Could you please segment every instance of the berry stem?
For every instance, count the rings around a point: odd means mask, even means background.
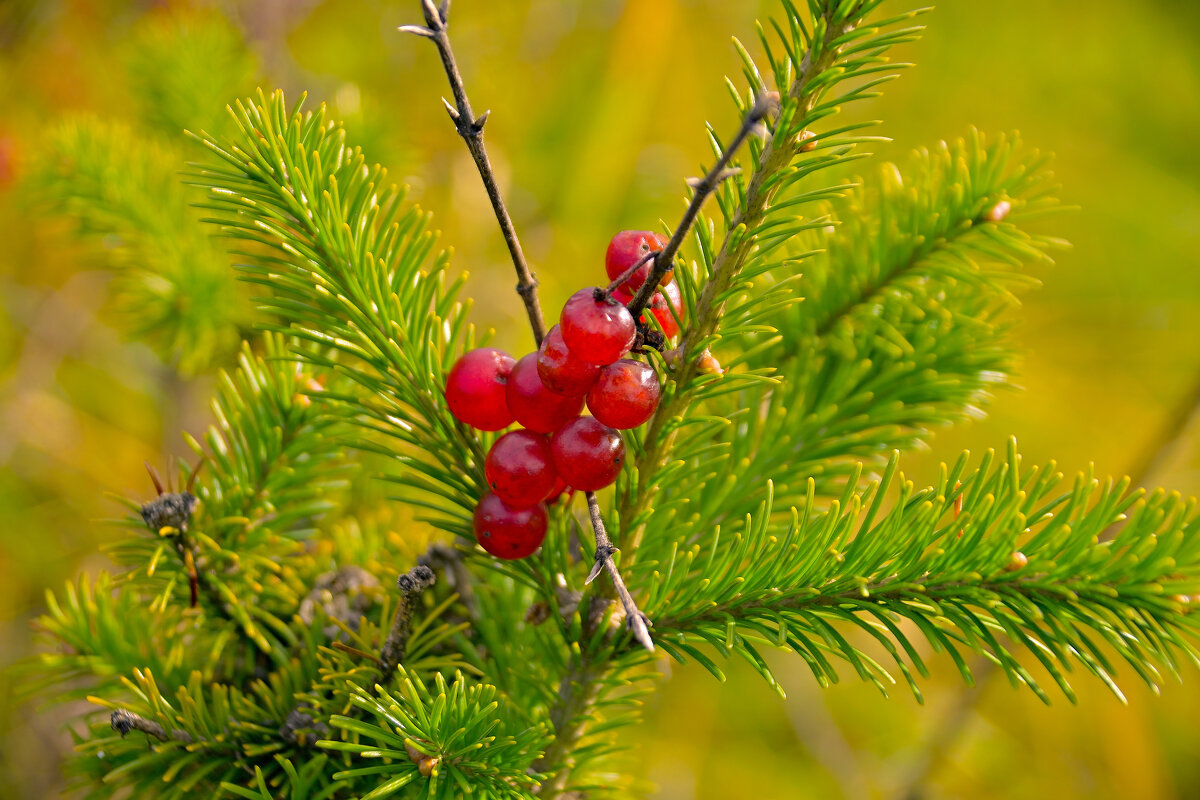
[[[466,144],[479,172],[509,251],[512,262],[519,279],[516,289],[525,306],[536,343],[540,344],[546,333],[546,329],[537,293],[538,284],[527,263],[513,224],[503,199],[483,141],[483,130],[489,111],[476,118],[469,102],[447,33],[448,25],[449,2],[443,2],[440,8],[430,0],[422,0],[426,26],[401,26],[400,30],[428,38],[436,45],[455,100],[454,106],[443,100],[458,133]]]
[[[777,102],[777,95],[773,99],[770,93],[760,93],[751,109],[746,115],[737,134],[723,150],[717,161],[704,177],[693,184],[694,194],[682,218],[665,247],[654,255],[654,263],[648,278],[628,305],[630,312],[636,320],[651,300],[663,276],[673,267],[674,259],[706,200],[713,194],[722,181],[737,172],[728,168],[729,163],[737,150],[761,124],[766,115]]]
[[[596,494],[590,491],[585,494],[595,538],[594,565],[585,582],[590,584],[603,569],[608,572],[626,613],[626,618],[636,640],[648,651],[654,652],[655,648],[650,636],[645,615],[641,613],[626,586],[613,560],[613,556],[618,550],[613,544],[607,533],[600,511]]]
[[[653,251],[645,254],[613,280],[602,290],[597,293],[597,300],[607,299],[624,283],[630,279],[639,268],[652,259],[656,257],[657,253]]]

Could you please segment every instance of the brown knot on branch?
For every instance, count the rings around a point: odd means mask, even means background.
[[[113,730],[119,733],[123,738],[132,731],[142,732],[163,742],[173,740],[188,744],[192,743],[193,739],[185,730],[173,730],[169,735],[162,725],[125,709],[115,709],[110,716],[110,724]]]
[[[595,492],[587,492],[586,497],[595,538],[594,564],[585,582],[590,583],[603,571],[607,571],[623,607],[627,622],[637,642],[648,651],[654,652],[655,648],[649,632],[650,621],[638,608],[623,579],[613,559],[618,550],[609,537],[600,512]]]
[[[383,680],[389,678],[406,655],[407,644],[411,631],[411,620],[422,593],[436,583],[436,574],[426,565],[417,565],[398,579],[399,599],[392,627],[382,647],[378,665]]]

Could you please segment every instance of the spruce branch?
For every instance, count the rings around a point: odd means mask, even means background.
[[[918,492],[899,476],[895,455],[878,484],[848,491],[823,514],[813,508],[814,483],[809,481],[810,502],[787,523],[772,522],[771,496],[736,534],[681,550],[658,569],[648,605],[662,633],[658,642],[676,658],[693,658],[720,676],[720,668],[694,645],[706,643],[725,655],[740,655],[774,685],[774,679],[757,646],[780,646],[802,655],[822,686],[838,679],[833,660],[844,660],[882,691],[895,680],[889,671],[836,630],[835,625],[856,627],[884,648],[911,689],[920,697],[913,673],[928,674],[912,638],[917,634],[952,657],[968,683],[975,680],[962,651],[977,653],[1000,668],[1015,685],[1025,684],[1046,703],[1050,697],[1016,655],[1020,650],[1036,659],[1068,698],[1075,698],[1066,674],[1077,664],[1100,679],[1120,698],[1115,655],[1152,688],[1178,671],[1180,662],[1200,658],[1194,640],[1198,625],[1189,600],[1200,586],[1200,519],[1195,502],[1161,492],[1129,491],[1129,480],[1103,482],[1085,473],[1064,493],[1053,464],[1023,470],[1013,442],[1003,459],[988,452],[977,469],[968,470],[966,456],[942,470],[937,485]],[[1100,543],[1098,536],[1115,522],[1122,526],[1115,540]],[[899,496],[887,512],[887,487],[899,483]]]
[[[938,772],[972,720],[972,712],[982,698],[983,690],[993,680],[998,668],[992,661],[980,659],[974,671],[975,683],[958,691],[947,712],[936,722],[930,735],[907,757],[899,787],[893,794],[894,800],[921,800],[927,783]],[[1132,486],[1142,486],[1155,475],[1162,462],[1167,459],[1185,433],[1200,417],[1200,379],[1170,412],[1167,419],[1150,444],[1142,450],[1130,472]],[[1120,522],[1114,522],[1098,537],[1102,541],[1110,541],[1120,534]]]
[[[764,144],[752,154],[753,170],[724,196],[718,195],[725,222],[725,238],[714,253],[705,231],[700,231],[706,266],[706,279],[692,305],[692,316],[674,357],[673,390],[666,393],[647,425],[642,450],[634,464],[639,477],[637,490],[626,492],[619,501],[619,517],[628,528],[624,533],[633,562],[647,529],[647,522],[659,489],[658,473],[669,463],[680,429],[679,422],[695,400],[698,388],[716,385],[708,375],[709,348],[726,312],[735,280],[752,257],[761,258],[767,250],[812,227],[814,223],[791,223],[778,227],[767,215],[777,194],[816,170],[837,162],[859,139],[836,137],[855,126],[820,136],[811,133],[812,124],[836,110],[837,103],[858,99],[879,79],[851,90],[835,100],[825,99],[835,85],[849,77],[877,71],[879,54],[895,43],[915,36],[915,29],[879,32],[910,14],[867,27],[863,19],[879,4],[875,2],[841,3],[812,3],[813,24],[806,27],[793,7],[787,5],[791,39],[780,34],[787,55],[778,60],[770,55],[781,94],[788,78],[787,93],[780,98],[780,115]],[[766,91],[759,72],[743,51],[756,107]],[[816,142],[832,148],[833,155],[812,159],[808,166],[793,165],[798,155],[811,153]],[[724,152],[714,138],[714,152]]]
[[[490,111],[476,117],[469,102],[448,36],[449,1],[445,2],[439,7],[430,0],[422,0],[426,26],[401,26],[400,31],[417,34],[432,41],[436,46],[455,100],[454,106],[442,99],[457,132],[464,141],[478,170],[502,233],[519,280],[516,289],[523,301],[536,343],[540,344],[546,333],[545,325],[537,293],[538,284],[527,263],[513,224],[502,195],[484,143],[483,130]]]

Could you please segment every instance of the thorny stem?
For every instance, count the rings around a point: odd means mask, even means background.
[[[404,659],[411,630],[411,620],[421,593],[436,583],[435,573],[428,566],[418,565],[398,579],[399,598],[391,629],[382,647],[378,665],[382,679],[386,681],[394,672],[398,664]]]
[[[585,582],[590,583],[597,577],[602,569],[608,572],[626,613],[628,623],[636,640],[647,650],[651,652],[655,649],[648,630],[648,620],[639,610],[628,590],[613,560],[613,555],[619,551],[612,543],[607,533],[594,492],[587,492],[586,497],[592,526],[595,533],[595,546],[594,565]]]
[[[692,183],[693,196],[680,222],[675,228],[671,238],[663,249],[654,255],[654,263],[648,278],[628,306],[631,313],[636,320],[650,301],[662,278],[674,266],[674,259],[696,219],[704,203],[725,179],[737,174],[737,170],[728,169],[728,165],[736,152],[749,136],[761,127],[763,120],[772,107],[778,104],[778,93],[761,93],[743,120],[741,127],[731,142],[725,146],[717,161],[702,179]]]
[[[780,182],[768,180],[787,167],[798,153],[811,149],[811,139],[800,136],[777,147],[774,137],[767,139],[759,158],[759,164],[747,186],[745,200],[726,228],[729,232],[714,259],[711,274],[696,305],[697,315],[685,332],[679,348],[678,366],[672,377],[677,389],[665,397],[650,419],[644,439],[644,448],[635,465],[639,478],[639,491],[624,495],[618,514],[623,521],[641,519],[652,504],[656,492],[654,474],[667,463],[675,439],[675,429],[668,426],[682,413],[690,398],[690,388],[700,371],[701,347],[717,329],[726,305],[716,299],[725,294],[756,244],[756,237],[751,235],[761,222]],[[793,118],[798,124],[804,122],[822,94],[819,86],[813,88],[812,81],[830,67],[838,55],[839,48],[824,46],[814,59],[812,47],[804,54],[788,96],[799,104]],[[834,24],[826,11],[826,42],[838,40],[853,28],[850,22]],[[636,558],[636,550],[645,534],[646,526],[643,521],[632,529],[625,544],[632,560]],[[729,235],[743,228],[747,235]],[[660,254],[666,254],[676,237]],[[660,267],[665,258],[660,258],[655,267]]]
[[[540,344],[546,332],[536,291],[537,285],[527,265],[514,228],[505,206],[483,145],[482,132],[487,113],[478,118],[474,118],[447,34],[449,0],[444,0],[439,8],[430,0],[422,0],[427,27],[402,26],[400,30],[429,38],[436,44],[458,108],[447,107],[479,170],[510,251],[520,282],[517,288],[524,301],[536,342]],[[611,556],[611,545],[597,509],[591,516],[597,545],[597,553],[604,553],[603,566],[611,576],[638,641],[649,650],[654,650],[643,617],[626,587]],[[586,492],[589,508],[596,508],[595,493]],[[601,541],[608,542],[607,547],[601,547]],[[602,563],[598,554],[597,563]]]
[[[449,6],[449,0],[444,0],[440,8],[430,0],[422,0],[426,26],[401,26],[400,30],[432,39],[437,48],[455,100],[454,106],[443,100],[459,135],[463,138],[480,174],[519,279],[516,289],[523,300],[536,343],[540,344],[546,331],[537,291],[538,283],[529,268],[501,193],[483,141],[483,130],[489,111],[475,118],[447,35]]]
[[[469,103],[447,34],[449,0],[444,0],[439,8],[430,0],[422,0],[426,26],[402,26],[400,30],[431,39],[437,47],[455,99],[455,107],[446,102],[447,109],[475,162],[508,247],[513,264],[519,278],[517,289],[523,300],[536,343],[540,345],[546,332],[537,292],[537,284],[527,264],[512,222],[505,205],[483,143],[483,128],[488,112],[476,118]],[[539,763],[554,774],[548,787],[564,786],[570,775],[569,755],[582,733],[582,712],[596,697],[606,664],[583,657],[582,663],[564,676],[559,701],[550,712],[556,738]],[[627,589],[612,558],[611,545],[599,515],[595,493],[586,492],[589,509],[597,509],[592,518],[598,553],[604,552],[603,564],[616,586],[635,636],[648,649],[653,649],[644,618]],[[558,793],[552,788],[549,797]]]

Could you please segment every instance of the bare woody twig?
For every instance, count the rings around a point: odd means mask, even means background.
[[[591,521],[595,536],[595,546],[594,564],[585,582],[590,584],[602,570],[607,570],[625,611],[627,620],[635,638],[645,649],[651,652],[655,649],[648,630],[648,619],[641,613],[626,586],[613,559],[613,555],[618,551],[609,538],[601,515],[595,492],[587,492],[586,496]]]
[[[769,112],[779,104],[779,92],[765,92],[759,94],[750,110],[746,115],[737,134],[723,150],[717,161],[703,178],[688,182],[694,192],[691,200],[683,216],[665,247],[655,255],[651,271],[647,279],[628,305],[631,314],[636,321],[651,299],[663,277],[673,267],[675,257],[696,219],[703,204],[726,178],[736,174],[738,170],[727,167],[735,153],[750,135],[761,129],[763,121]]]
[[[459,135],[463,138],[477,167],[502,232],[519,279],[516,289],[522,298],[536,342],[540,344],[546,332],[537,292],[537,282],[529,268],[496,180],[483,140],[483,127],[490,111],[475,117],[466,93],[447,34],[449,0],[445,0],[439,8],[430,0],[422,0],[427,27],[409,25],[401,26],[399,30],[431,39],[439,52],[455,101],[454,106],[442,99]]]
[[[391,676],[397,665],[404,659],[411,628],[411,620],[416,607],[417,600],[422,592],[434,585],[436,578],[434,573],[428,566],[418,565],[398,579],[399,598],[391,629],[382,647],[378,664],[381,675],[385,679]]]
[[[185,730],[173,730],[169,735],[162,725],[125,709],[115,709],[110,716],[110,726],[123,737],[134,731],[142,732],[163,742],[174,740],[187,744],[192,743],[193,739]]]
[[[458,132],[465,142],[476,164],[508,246],[519,281],[517,289],[524,301],[535,339],[539,345],[545,334],[545,327],[536,291],[537,285],[527,265],[514,228],[502,198],[483,143],[482,132],[487,113],[475,118],[466,94],[447,34],[449,0],[445,0],[439,8],[430,0],[422,0],[426,26],[402,26],[399,30],[431,39],[437,47],[455,99],[455,106],[445,103]],[[597,554],[596,564],[588,580],[594,579],[602,567],[607,570],[625,609],[627,617],[637,639],[646,649],[653,650],[646,621],[626,587],[611,556],[615,552],[600,516],[595,494],[588,491],[587,496],[595,537]]]

